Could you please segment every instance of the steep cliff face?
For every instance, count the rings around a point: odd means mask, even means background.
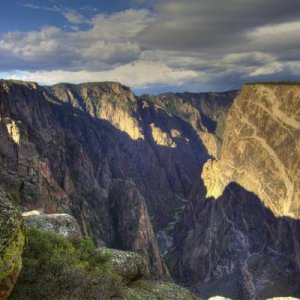
[[[231,92],[217,93],[167,93],[156,96],[150,95],[143,95],[142,98],[153,102],[166,110],[170,113],[173,114],[186,121],[192,126],[206,147],[210,155],[216,157],[218,156],[224,130],[225,118],[234,98],[239,94],[239,91],[229,91]]]
[[[230,184],[225,189],[223,195],[216,200],[205,198],[206,189],[198,190],[195,194],[193,203],[187,208],[182,222],[178,224],[171,270],[174,276],[182,282],[191,286],[204,298],[220,295],[234,299],[264,299],[281,296],[294,296],[299,297],[300,289],[299,282],[300,278],[299,267],[299,244],[300,222],[286,217],[278,218],[268,209],[264,206],[259,198],[236,184]]]
[[[113,246],[128,250],[136,250],[149,260],[155,277],[168,278],[168,272],[162,259],[157,243],[155,233],[165,228],[178,219],[178,213],[174,214],[178,209],[183,210],[193,185],[200,182],[199,171],[208,157],[207,151],[191,124],[184,119],[172,114],[162,107],[145,99],[139,99],[127,88],[117,83],[93,83],[78,85],[61,84],[51,87],[43,88],[34,83],[13,81],[0,81],[0,184],[6,188],[25,211],[37,209],[45,213],[70,213],[77,219],[83,233],[91,235],[98,246]],[[128,180],[133,183],[128,187]]]
[[[299,208],[299,142],[300,132],[297,122],[299,122],[300,88],[296,85],[278,85],[256,84],[245,86],[230,108],[227,114],[220,155],[216,160],[209,160],[204,166],[202,174],[203,184],[195,188],[192,196],[194,200],[186,209],[182,220],[177,226],[171,271],[180,280],[195,287],[199,294],[206,297],[220,294],[235,299],[264,299],[277,296],[300,296],[299,275],[299,244],[300,228],[298,206]]]
[[[191,126],[186,122],[170,114],[160,107],[148,101],[139,99],[127,88],[115,83],[92,83],[80,85],[59,85],[48,88],[48,97],[55,101],[63,100],[78,109],[77,114],[93,118],[93,130],[87,130],[82,135],[82,130],[78,130],[78,122],[74,117],[70,118],[64,114],[61,119],[64,127],[71,131],[84,148],[94,164],[98,164],[97,169],[97,178],[103,189],[108,190],[114,178],[132,179],[144,197],[150,214],[153,218],[153,224],[156,230],[164,226],[170,221],[168,217],[171,211],[180,201],[179,197],[187,197],[194,182],[198,180],[199,168],[208,157],[204,147]],[[188,154],[185,161],[181,161],[183,153]],[[92,126],[88,123],[87,128]]]
[[[220,160],[206,163],[202,177],[207,188],[207,196],[219,197],[229,182],[237,182],[249,191],[254,192],[275,215],[280,216],[300,217],[299,205],[300,201],[300,91],[299,85],[278,85],[257,84],[253,85],[246,85],[231,107],[226,120],[226,126]]]

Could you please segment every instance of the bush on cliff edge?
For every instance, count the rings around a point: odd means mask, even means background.
[[[71,242],[60,235],[52,233],[46,233],[34,228],[28,230],[27,243],[23,256],[23,268],[20,276],[15,286],[10,299],[18,300],[25,299],[97,299],[108,299],[111,297],[121,297],[123,292],[120,278],[111,272],[109,255],[97,252],[93,243],[90,239],[86,238],[76,242]]]

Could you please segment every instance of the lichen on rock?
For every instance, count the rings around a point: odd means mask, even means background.
[[[126,280],[134,280],[143,277],[149,277],[149,267],[146,260],[141,256],[135,252],[123,251],[107,248],[100,248],[96,251],[102,254],[109,256],[111,260],[111,267],[113,272],[122,277]]]
[[[0,299],[7,299],[17,279],[22,266],[21,256],[25,240],[25,226],[21,215],[17,209],[12,206],[10,197],[0,188]]]
[[[140,280],[133,283],[129,288],[126,293],[126,299],[135,300],[158,300],[162,299],[167,300],[175,299],[180,300],[195,300],[200,299],[187,290],[173,283],[148,280]]]
[[[49,232],[56,233],[63,235],[66,239],[76,240],[82,237],[78,224],[75,218],[68,214],[44,214],[37,211],[32,211],[28,212],[25,212],[22,214],[26,222],[29,227],[35,227],[45,232]]]

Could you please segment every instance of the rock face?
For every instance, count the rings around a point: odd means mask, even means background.
[[[21,256],[25,240],[25,227],[20,213],[14,208],[8,195],[0,188],[0,299],[7,299],[17,279],[22,266]]]
[[[300,95],[300,85],[278,85],[257,84],[253,85],[246,85],[231,107],[226,120],[226,127],[223,138],[223,142],[220,159],[216,161],[210,161],[205,165],[202,177],[207,188],[207,196],[219,197],[230,182],[237,182],[246,189],[255,193],[276,216],[288,216],[299,219],[300,215],[299,209],[300,201]]]
[[[45,232],[51,232],[61,234],[66,238],[72,240],[79,240],[82,236],[80,229],[77,222],[73,216],[66,214],[43,214],[38,211],[32,211],[30,212],[26,212],[22,214],[22,215],[26,222],[29,227],[35,227]]]
[[[206,189],[198,190],[195,194],[195,200],[186,210],[184,218],[177,228],[178,233],[175,239],[172,273],[186,284],[192,285],[201,297],[206,298],[212,296],[220,295],[235,299],[264,299],[277,296],[299,296],[299,267],[298,262],[299,248],[299,238],[300,222],[289,218],[277,218],[269,209],[265,208],[260,199],[233,182],[225,190],[222,196],[215,200],[205,198]]]
[[[170,113],[188,122],[193,128],[204,144],[209,154],[214,157],[218,156],[225,124],[225,118],[234,98],[239,94],[239,91],[230,91],[232,92],[216,93],[167,93],[156,96],[148,95],[143,95],[142,98],[150,101],[162,107]]]
[[[156,278],[170,279],[168,270],[161,256],[159,247],[158,247],[145,201],[143,197],[132,180],[125,181],[119,180],[114,183],[110,197],[111,209],[111,213],[112,217],[115,222],[116,234],[115,242],[112,246],[119,249],[132,250],[142,255],[146,260],[150,268],[151,273]]]
[[[203,185],[196,186],[192,196],[194,200],[187,208],[181,221],[177,226],[171,271],[180,280],[195,287],[199,295],[206,297],[219,295],[235,299],[264,299],[279,296],[300,296],[299,275],[299,244],[300,228],[298,212],[299,202],[299,142],[300,132],[297,122],[299,121],[300,89],[298,85],[280,85],[257,84],[246,85],[229,110],[226,119],[220,154],[216,160],[209,160],[205,165],[202,173]]]

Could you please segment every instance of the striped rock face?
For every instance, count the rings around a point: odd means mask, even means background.
[[[242,92],[235,100],[227,116],[220,159],[216,161],[208,161],[204,167],[202,178],[207,189],[207,196],[217,198],[222,194],[226,186],[231,182],[236,182],[246,189],[256,194],[263,202],[276,216],[288,216],[296,219],[300,217],[299,207],[300,199],[300,85],[284,85],[254,84],[244,86]]]

